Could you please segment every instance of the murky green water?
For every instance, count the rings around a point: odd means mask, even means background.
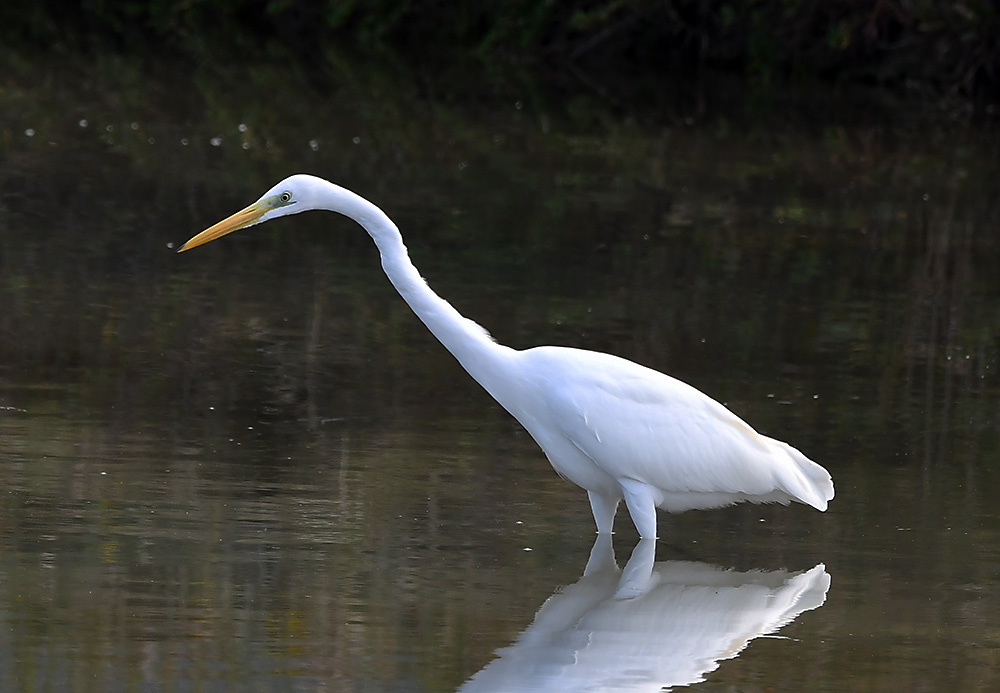
[[[994,690],[998,685],[1000,548],[1000,306],[996,135],[980,126],[871,107],[732,109],[694,105],[635,112],[521,83],[496,85],[472,97],[459,90],[412,86],[392,71],[333,68],[320,79],[272,67],[159,75],[123,61],[47,66],[10,61],[0,97],[0,690],[270,690],[447,691],[651,689],[700,681],[709,690]],[[320,214],[267,225],[179,256],[172,248],[296,170],[320,174],[369,196],[399,223],[420,269],[439,292],[509,345],[556,343],[610,351],[682,377],[725,403],[762,431],[790,441],[832,471],[838,495],[825,515],[803,507],[745,507],[661,517],[658,546],[642,546],[623,513],[612,546],[596,544],[586,497],[554,474],[535,445],[428,335],[384,279],[368,236],[345,220]]]

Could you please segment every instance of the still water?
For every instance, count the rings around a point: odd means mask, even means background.
[[[399,72],[334,65],[318,76],[272,66],[167,75],[120,59],[78,66],[9,61],[0,103],[0,691],[419,691],[652,690],[689,684],[703,690],[997,690],[1000,659],[1000,434],[1000,300],[996,132],[956,115],[924,118],[864,95],[851,102],[726,106],[699,101],[640,110],[522,82],[501,82],[469,94],[397,81]],[[832,471],[838,493],[828,510],[748,506],[660,517],[660,542],[644,543],[620,511],[614,541],[596,541],[585,494],[558,478],[530,439],[436,344],[387,284],[368,236],[345,220],[320,214],[272,223],[178,256],[177,245],[297,170],[324,175],[374,200],[400,224],[416,264],[440,293],[512,347],[552,342],[613,352],[680,377],[720,400],[764,433],[787,440]]]

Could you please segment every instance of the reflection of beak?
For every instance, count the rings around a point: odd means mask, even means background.
[[[182,252],[209,242],[218,238],[256,223],[267,210],[265,206],[255,203],[219,222],[188,240],[177,252]]]

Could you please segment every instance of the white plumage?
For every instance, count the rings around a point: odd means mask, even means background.
[[[610,533],[618,504],[623,498],[639,533],[644,538],[656,537],[656,507],[672,512],[719,507],[740,502],[801,502],[823,511],[834,494],[830,473],[789,445],[761,435],[719,403],[694,388],[667,375],[612,355],[549,345],[520,351],[495,343],[481,327],[464,317],[428,287],[410,260],[398,229],[378,207],[348,190],[313,176],[295,175],[279,183],[256,202],[191,239],[180,250],[187,250],[239,229],[278,217],[319,208],[350,216],[368,231],[380,251],[384,272],[414,312],[472,376],[531,433],[558,474],[587,490],[599,533]]]
[[[657,693],[700,682],[724,660],[736,657],[754,639],[779,630],[804,612],[823,606],[832,580],[822,563],[805,572],[727,570],[703,563],[682,561],[654,562],[655,541],[640,540],[623,571],[615,563],[610,538],[600,534],[583,575],[576,583],[559,589],[540,607],[532,623],[512,644],[497,651],[497,657],[462,686],[459,693],[583,692],[638,691]]]

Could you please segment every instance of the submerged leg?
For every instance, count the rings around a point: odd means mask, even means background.
[[[656,532],[657,522],[655,502],[651,491],[647,485],[633,480],[625,480],[620,482],[624,492],[624,498],[630,515],[641,538],[646,539],[656,539]]]
[[[618,570],[615,559],[612,541],[612,537],[610,533],[598,534],[586,565],[584,572],[584,576],[589,576],[603,572],[608,573],[617,572]]]
[[[593,491],[588,491],[588,495],[599,534],[612,534],[614,518],[620,499],[609,496],[599,494]]]

